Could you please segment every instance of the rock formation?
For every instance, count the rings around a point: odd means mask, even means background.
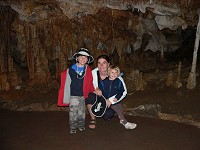
[[[142,62],[145,56],[144,52],[150,51],[161,53],[162,60],[165,58],[164,54],[176,51],[180,48],[184,40],[182,34],[184,30],[191,29],[195,29],[198,21],[198,15],[195,13],[200,6],[200,1],[190,0],[180,0],[176,1],[172,0],[141,0],[143,1],[135,0],[47,0],[43,1],[35,0],[1,0],[0,5],[0,90],[8,90],[14,88],[19,85],[24,81],[29,80],[33,80],[37,82],[45,82],[50,79],[59,77],[61,71],[65,69],[71,62],[71,56],[81,47],[87,47],[95,58],[100,54],[104,53],[109,54],[112,59],[113,63],[129,65],[134,61],[138,60],[138,63]],[[134,59],[136,54],[138,58]]]

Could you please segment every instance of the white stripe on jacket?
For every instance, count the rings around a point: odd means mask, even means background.
[[[115,97],[115,95],[109,98],[109,99],[113,105],[114,104],[120,102],[127,94],[127,89],[124,81],[122,77],[121,76],[117,77],[120,79],[124,87],[124,91],[123,94],[120,99],[116,102],[113,101],[113,100]],[[95,89],[98,88],[98,78],[97,74],[98,68],[96,68],[92,70],[93,82],[94,87]]]

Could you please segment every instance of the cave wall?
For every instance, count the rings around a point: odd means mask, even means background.
[[[73,10],[78,7],[70,5],[68,13],[64,7],[63,2],[58,4],[63,6],[58,8],[55,2],[48,1],[48,3],[36,1],[32,4],[27,2],[19,1],[10,3],[10,6],[4,4],[0,6],[1,13],[0,16],[0,55],[1,59],[0,82],[0,90],[8,90],[16,87],[26,80],[34,80],[41,83],[53,78],[59,78],[60,72],[70,65],[72,56],[79,48],[84,47],[89,49],[94,58],[97,58],[99,54],[108,54],[112,59],[112,63],[120,64],[133,63],[136,54],[138,59],[142,59],[144,51],[150,50],[154,52],[169,52],[177,50],[181,46],[182,40],[180,36],[182,29],[180,29],[185,22],[179,21],[176,26],[171,26],[171,30],[165,30],[157,23],[161,21],[156,14],[151,10],[146,9],[142,12],[141,5],[135,5],[134,9],[131,4],[126,10],[118,10],[113,4],[106,7],[91,9],[95,12],[89,13],[83,13],[84,8],[81,12]],[[198,22],[194,20],[193,22],[190,21],[191,26]],[[35,13],[31,13],[31,10],[38,8]],[[71,17],[73,13],[69,14],[72,10],[76,13]],[[21,3],[22,8],[16,7]],[[183,9],[183,1],[181,7]],[[195,18],[196,14],[192,17]],[[91,66],[94,67],[95,63]],[[79,3],[83,4],[83,1]],[[187,15],[183,17],[187,18]]]
[[[8,90],[13,87],[11,86],[14,85],[16,86],[22,82],[21,78],[17,75],[17,73],[16,69],[14,65],[13,56],[11,51],[12,51],[12,39],[11,24],[12,24],[16,14],[16,12],[12,10],[8,7],[1,7],[0,24],[0,69],[1,67],[0,74],[0,90]],[[11,83],[13,84],[10,84]]]

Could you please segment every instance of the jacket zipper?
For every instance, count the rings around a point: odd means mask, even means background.
[[[111,82],[109,92],[108,97],[109,99],[110,95],[112,84],[113,80],[108,80]]]

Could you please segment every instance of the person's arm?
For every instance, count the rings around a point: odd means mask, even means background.
[[[124,81],[122,77],[117,77],[120,79],[124,90],[121,97],[118,99],[118,102],[125,98],[125,97],[127,94],[127,89]]]
[[[124,81],[122,77],[118,77],[121,82],[121,86],[119,88],[117,92],[114,96],[110,97],[109,99],[113,105],[114,104],[119,102],[126,96],[127,92],[127,89]],[[116,100],[117,98],[117,102]]]
[[[100,96],[102,95],[102,91],[97,87],[94,92],[96,94]]]
[[[120,79],[119,81],[118,86],[117,92],[116,90],[116,95],[114,101],[117,102],[119,101],[117,100],[120,100],[123,95],[124,90],[125,92],[124,87]]]
[[[94,87],[95,89],[98,88],[98,78],[97,74],[98,68],[96,68],[92,70],[93,82]]]
[[[98,68],[96,68],[92,70],[93,81],[93,85],[95,90],[94,93],[100,96],[102,95],[102,92],[98,86],[98,75],[97,74]]]
[[[107,108],[108,107],[109,108],[112,103],[108,98],[106,101]]]

